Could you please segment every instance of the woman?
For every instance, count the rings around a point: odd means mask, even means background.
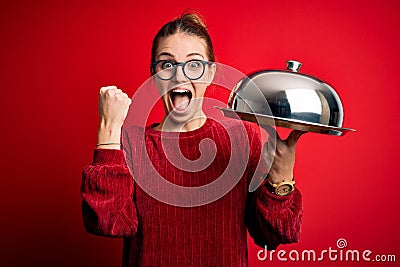
[[[207,117],[202,108],[203,96],[215,73],[214,54],[211,39],[204,24],[198,16],[193,14],[184,15],[164,25],[153,39],[151,72],[164,104],[165,115],[162,121],[144,129],[128,128],[123,138],[129,146],[125,148],[125,156],[120,148],[121,130],[131,101],[128,96],[115,86],[104,87],[100,90],[99,103],[100,123],[97,146],[92,164],[84,168],[82,186],[83,214],[86,231],[97,235],[124,238],[123,266],[247,266],[247,229],[257,245],[274,249],[278,244],[295,242],[299,239],[302,213],[302,199],[298,189],[277,196],[274,185],[282,183],[292,184],[296,142],[301,135],[300,131],[292,131],[286,140],[269,141],[262,147],[259,131],[254,124],[235,120],[228,120],[222,123]],[[193,200],[193,205],[170,205],[182,200],[179,190],[172,192],[154,179],[157,175],[173,184],[187,188],[208,185],[223,175],[240,179],[229,192],[219,198],[202,205],[195,204],[197,198],[206,198],[218,189],[209,190],[207,194],[200,196],[193,195],[183,200]],[[255,192],[249,193],[247,189],[251,178],[265,175],[257,166],[260,160],[265,163],[272,162],[267,178]],[[203,168],[197,168],[202,152],[215,151],[212,163]],[[193,163],[180,168],[170,162],[181,155]],[[139,181],[152,189],[171,202],[159,201],[143,187],[138,185]],[[163,139],[179,141],[179,151],[163,143]],[[201,144],[204,139],[214,141]]]

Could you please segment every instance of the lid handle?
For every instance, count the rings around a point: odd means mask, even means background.
[[[302,65],[302,63],[298,61],[292,60],[288,60],[287,63],[287,69],[292,71],[294,72],[298,72],[300,68]]]

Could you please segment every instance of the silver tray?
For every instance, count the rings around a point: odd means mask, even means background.
[[[220,109],[225,117],[228,117],[257,123],[261,125],[277,126],[282,127],[309,132],[313,132],[322,134],[326,134],[336,136],[342,136],[349,132],[355,132],[356,130],[348,128],[343,128],[308,122],[302,121],[300,120],[290,119],[254,113],[241,112],[226,108],[218,107],[214,108]]]

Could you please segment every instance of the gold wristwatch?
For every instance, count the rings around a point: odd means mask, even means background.
[[[268,181],[269,183],[272,188],[271,187],[271,192],[279,196],[286,196],[290,194],[294,191],[295,187],[294,188],[295,182],[293,177],[292,181],[284,181],[277,184],[272,183],[268,178]]]

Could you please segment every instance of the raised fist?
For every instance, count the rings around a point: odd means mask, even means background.
[[[131,100],[126,93],[119,89],[115,86],[109,86],[100,88],[98,107],[99,109],[100,123],[112,128],[117,127],[121,127],[127,115],[128,110],[131,103]]]
[[[118,149],[121,136],[121,128],[127,115],[128,110],[131,103],[131,99],[120,89],[115,86],[109,86],[100,88],[98,105],[100,120],[100,124],[98,134],[98,148]]]

